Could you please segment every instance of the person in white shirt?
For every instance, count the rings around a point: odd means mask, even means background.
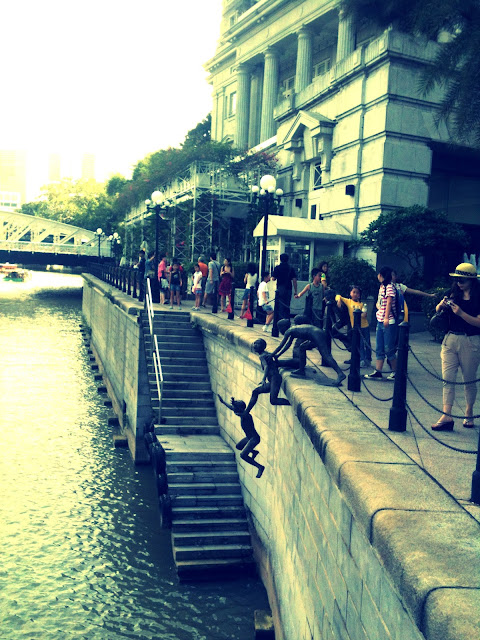
[[[243,294],[242,304],[240,318],[244,317],[247,306],[249,299],[251,288],[252,287],[256,288],[258,280],[257,267],[254,263],[249,263],[244,279],[245,287]]]
[[[270,273],[265,271],[262,275],[262,281],[259,286],[258,291],[258,306],[261,307],[266,314],[266,321],[262,331],[266,332],[271,331],[271,323],[273,319],[273,307],[269,301],[269,296],[268,283],[270,280]]]

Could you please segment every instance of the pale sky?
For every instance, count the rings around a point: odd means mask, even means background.
[[[1,59],[0,149],[27,149],[39,181],[41,157],[49,153],[78,156],[84,153],[94,153],[97,158],[97,179],[104,179],[116,171],[126,175],[131,167],[148,153],[180,143],[187,132],[211,111],[211,86],[207,84],[203,64],[213,56],[219,35],[221,15],[221,0],[18,0],[3,3],[1,15],[0,61]]]

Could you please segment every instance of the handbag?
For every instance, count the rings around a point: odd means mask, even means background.
[[[448,310],[442,310],[435,313],[431,318],[429,323],[431,328],[436,331],[446,333],[449,329],[449,315]]]

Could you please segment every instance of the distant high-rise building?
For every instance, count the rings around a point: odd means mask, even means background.
[[[56,182],[60,181],[61,177],[61,158],[60,154],[56,153],[49,154],[49,167],[48,178],[49,182]]]
[[[26,152],[14,150],[0,150],[0,191],[4,192],[15,193],[18,197],[18,206],[26,201]]]
[[[95,158],[94,154],[84,153],[82,159],[82,168],[81,175],[82,179],[89,180],[95,180]]]

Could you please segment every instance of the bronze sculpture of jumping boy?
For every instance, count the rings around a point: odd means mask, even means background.
[[[277,359],[270,353],[266,351],[266,342],[262,339],[257,339],[252,346],[252,350],[259,355],[262,368],[264,372],[263,378],[261,384],[253,390],[251,398],[245,412],[249,413],[257,401],[260,394],[270,393],[270,403],[273,405],[290,405],[289,400],[278,397],[282,382],[282,377],[279,372]]]
[[[241,418],[241,426],[246,436],[236,444],[236,449],[241,451],[240,456],[244,461],[258,469],[256,477],[260,479],[265,467],[254,460],[259,451],[254,449],[260,443],[260,437],[254,426],[253,418],[246,410],[246,406],[245,402],[231,398],[231,405],[224,401],[222,397],[218,395],[219,401]]]
[[[325,333],[323,330],[308,323],[308,319],[304,316],[299,315],[294,318],[294,326],[290,327],[285,333],[282,341],[272,355],[276,359],[289,348],[294,339],[302,339],[311,343],[310,348],[316,347],[321,355],[323,363],[332,368],[337,374],[337,381],[319,382],[319,384],[324,384],[332,386],[339,386],[346,376],[336,362],[329,352],[326,344]],[[305,376],[305,364],[302,363],[301,367],[293,373],[300,376]],[[302,345],[302,350],[308,345]]]

